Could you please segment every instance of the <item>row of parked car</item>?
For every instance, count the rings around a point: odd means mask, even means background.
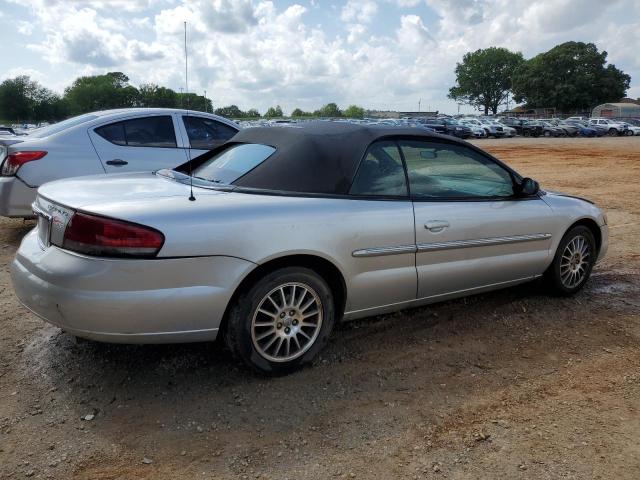
[[[93,112],[39,128],[17,131],[11,127],[0,127],[0,216],[27,217],[32,215],[31,206],[39,186],[50,181],[73,176],[155,170],[174,167],[223,143],[235,135],[241,128],[251,126],[280,126],[298,122],[290,120],[263,120],[238,124],[230,120],[208,113],[171,109],[140,109],[136,108]],[[640,135],[640,121],[633,119],[620,120],[573,117],[567,119],[527,120],[512,118],[460,117],[440,116],[434,117],[391,119],[333,119],[331,121],[417,128],[425,131],[445,134],[464,139],[513,137],[517,135],[536,137],[627,135]]]

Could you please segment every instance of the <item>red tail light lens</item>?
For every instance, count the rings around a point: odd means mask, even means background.
[[[8,155],[2,165],[1,174],[3,176],[14,176],[20,167],[26,163],[40,159],[47,155],[47,151],[17,151],[19,152],[14,152]]]
[[[69,250],[93,256],[124,257],[155,257],[165,241],[163,234],[156,230],[151,228],[123,221],[80,213],[75,213],[66,227],[62,247]]]

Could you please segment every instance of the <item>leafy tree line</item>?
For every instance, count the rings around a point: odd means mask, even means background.
[[[78,77],[65,91],[63,95],[59,95],[26,76],[20,76],[6,80],[0,84],[0,118],[11,121],[25,122],[55,121],[71,116],[99,110],[119,108],[142,107],[171,108],[188,108],[195,111],[209,111],[228,118],[260,118],[261,114],[254,108],[244,111],[233,105],[217,108],[214,112],[211,100],[195,93],[187,94],[154,84],[142,84],[137,88],[130,84],[128,76],[121,72],[110,72],[103,75]],[[304,112],[298,108],[292,112],[292,117],[341,117],[362,118],[365,112],[363,108],[352,105],[342,112],[335,103],[330,103],[313,112]],[[265,118],[276,118],[285,116],[280,106],[269,108],[265,114]]]
[[[528,108],[555,108],[561,111],[586,110],[599,104],[618,100],[624,96],[630,85],[631,77],[611,64],[606,65],[607,51],[599,52],[594,43],[566,42],[527,60],[518,52],[512,52],[504,48],[491,47],[467,53],[455,68],[456,84],[449,91],[449,98],[470,105],[487,114],[491,111],[494,115],[511,94],[516,102],[524,102]]]

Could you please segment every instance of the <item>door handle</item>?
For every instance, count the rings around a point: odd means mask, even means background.
[[[436,233],[440,232],[446,228],[450,226],[449,222],[441,220],[430,220],[425,223],[424,228],[434,233]]]
[[[128,164],[128,162],[121,159],[114,159],[112,160],[106,161],[107,166],[108,165],[115,166],[123,166]]]

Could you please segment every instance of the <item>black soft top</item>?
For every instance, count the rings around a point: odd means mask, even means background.
[[[234,182],[236,186],[241,187],[292,192],[330,194],[347,194],[360,162],[370,144],[377,140],[392,136],[432,138],[437,139],[446,138],[449,142],[456,140],[416,128],[370,125],[360,125],[340,122],[312,121],[280,127],[258,127],[243,129],[223,145],[192,160],[192,168],[195,168],[222,150],[239,143],[251,143],[269,145],[277,150],[266,160]],[[188,163],[177,169],[188,174]]]

